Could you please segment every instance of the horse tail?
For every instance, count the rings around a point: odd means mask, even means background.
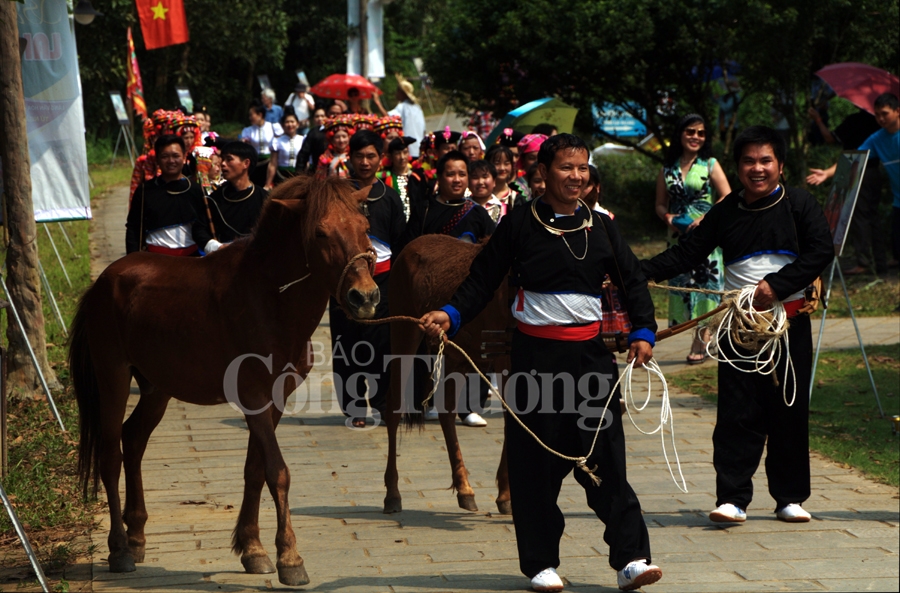
[[[425,400],[430,392],[434,387],[431,374],[422,358],[429,353],[428,348],[424,340],[420,340],[417,347],[417,357],[413,364],[414,370],[412,377],[414,387],[410,410],[402,415],[405,430],[417,429],[421,431],[425,426]],[[432,398],[431,405],[435,403]]]
[[[91,356],[88,337],[88,317],[90,289],[81,299],[70,330],[68,345],[69,349],[68,360],[70,373],[78,404],[79,412],[80,436],[78,470],[79,479],[84,496],[97,495],[99,479],[100,435],[101,424],[98,382]]]

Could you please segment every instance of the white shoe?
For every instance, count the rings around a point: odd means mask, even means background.
[[[436,408],[432,407],[427,410],[424,417],[426,421],[435,421],[439,420],[439,414]]]
[[[487,423],[482,416],[474,412],[469,414],[462,420],[463,424],[473,427],[483,427],[487,425]]]
[[[782,521],[789,522],[809,522],[812,516],[798,504],[789,504],[776,512],[777,518]]]
[[[534,591],[541,592],[558,592],[563,591],[564,585],[554,568],[547,568],[531,579],[531,586]]]
[[[658,566],[652,565],[648,565],[645,559],[630,562],[625,568],[617,572],[617,580],[619,589],[626,591],[638,589],[644,586],[652,584],[660,580],[662,576],[662,571]]]
[[[726,503],[719,506],[709,514],[710,521],[721,523],[740,523],[746,521],[746,512],[738,507],[730,503]]]

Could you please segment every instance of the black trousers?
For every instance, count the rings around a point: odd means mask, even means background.
[[[335,387],[338,392],[342,413],[353,418],[365,418],[367,414],[366,400],[374,410],[384,414],[387,395],[390,388],[390,368],[385,366],[385,357],[390,354],[390,324],[366,325],[358,323],[348,318],[335,299],[331,297],[329,306],[332,347],[332,363]],[[381,299],[376,309],[375,319],[388,316],[388,280],[390,272],[377,275],[374,279],[380,290]]]
[[[882,220],[879,216],[878,208],[881,200],[881,175],[878,167],[869,167],[865,171],[852,217],[850,241],[855,251],[857,265],[872,268],[879,274],[887,271],[887,263],[888,255],[887,242],[883,228]]]
[[[743,509],[749,507],[753,494],[752,478],[758,467],[764,447],[767,451],[765,466],[771,496],[776,500],[776,511],[790,503],[803,503],[810,495],[809,438],[808,434],[809,388],[813,350],[809,315],[800,315],[791,319],[788,333],[790,353],[796,375],[796,398],[791,408],[785,404],[783,390],[786,363],[785,356],[776,371],[780,386],[775,385],[772,376],[738,371],[727,363],[718,363],[718,400],[717,421],[713,436],[714,452],[713,462],[716,471],[717,505],[731,503]],[[793,382],[793,376],[787,382],[788,402],[792,392]]]
[[[900,261],[900,208],[896,207],[892,207],[891,218],[891,239],[892,251],[894,259]]]
[[[530,578],[546,568],[559,566],[559,543],[565,527],[565,519],[557,504],[562,480],[575,468],[575,478],[584,488],[588,505],[605,525],[603,538],[609,547],[609,564],[619,571],[630,561],[642,558],[650,560],[649,536],[637,497],[626,478],[625,442],[618,396],[609,405],[594,452],[588,461],[588,467],[597,466],[596,474],[601,480],[600,486],[594,485],[589,476],[572,462],[561,459],[546,451],[507,414],[505,431],[512,507],[521,571]],[[507,386],[507,399],[527,426],[551,448],[569,456],[584,456],[589,451],[608,392],[617,378],[616,363],[599,338],[584,342],[568,342],[536,338],[515,332],[512,345],[512,371]],[[547,375],[557,379],[541,388]],[[588,380],[588,373],[604,374],[608,379],[593,376]],[[565,375],[571,376],[573,383],[566,385]],[[536,384],[540,395],[534,396]]]

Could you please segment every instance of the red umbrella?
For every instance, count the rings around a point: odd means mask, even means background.
[[[354,88],[359,91],[358,99],[368,99],[377,94],[382,94],[382,91],[373,84],[361,76],[349,74],[333,74],[320,81],[311,88],[310,92],[314,95],[327,98],[349,100],[349,91]]]
[[[900,78],[886,71],[861,63],[848,62],[829,65],[815,73],[831,86],[837,95],[848,100],[858,107],[874,114],[874,103],[876,98],[883,93],[890,92],[900,97]]]

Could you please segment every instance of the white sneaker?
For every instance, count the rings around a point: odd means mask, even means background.
[[[467,415],[463,420],[463,424],[473,427],[483,427],[487,425],[487,422],[478,414],[473,412]]]
[[[531,586],[534,591],[541,592],[558,592],[563,591],[564,585],[554,568],[547,568],[531,579]]]
[[[710,521],[721,523],[732,523],[730,522],[740,523],[746,521],[746,512],[738,507],[730,503],[726,503],[719,506],[709,514]]]
[[[798,504],[791,503],[776,512],[777,518],[782,521],[789,522],[809,522],[812,516]]]
[[[662,571],[658,566],[652,565],[648,565],[645,559],[631,561],[628,565],[617,573],[617,580],[619,589],[626,591],[638,589],[644,586],[652,584],[660,580],[662,576]]]
[[[432,407],[425,412],[424,417],[426,421],[439,421],[439,414],[436,408]]]

